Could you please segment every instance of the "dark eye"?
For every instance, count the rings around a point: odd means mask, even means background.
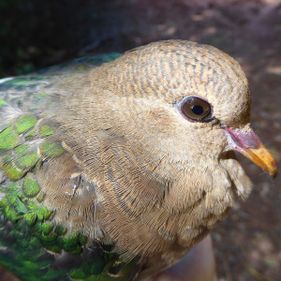
[[[191,96],[182,100],[180,104],[180,109],[183,115],[189,119],[194,120],[192,121],[206,122],[210,120],[211,114],[211,108],[210,104],[206,101],[198,97],[192,96]]]

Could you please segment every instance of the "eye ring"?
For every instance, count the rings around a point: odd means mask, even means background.
[[[178,104],[178,108],[180,112],[183,116],[189,120],[196,122],[209,122],[213,120],[212,113],[212,108],[210,104],[205,100],[199,97],[195,96],[190,96],[183,98]]]

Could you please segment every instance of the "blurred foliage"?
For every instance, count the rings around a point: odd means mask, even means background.
[[[52,0],[45,1],[35,0],[0,0],[0,7],[0,76],[21,74],[29,72],[37,68],[57,63],[73,57],[77,56],[81,49],[88,44],[89,34],[93,34],[92,37],[101,38],[106,33],[111,33],[110,28],[103,30],[108,25],[116,25],[116,18],[114,14],[107,13],[107,6],[109,6],[111,1],[92,0],[85,0],[81,1],[73,0],[62,0],[58,1]]]
[[[33,70],[36,66],[46,65],[53,62],[47,60],[51,57],[54,62],[58,59],[66,56],[65,51],[66,47],[70,45],[75,45],[75,41],[77,30],[75,22],[77,22],[82,16],[73,1],[52,1],[28,0],[24,1],[20,0],[0,0],[0,16],[1,20],[0,29],[0,39],[1,43],[0,48],[0,75],[7,74],[21,74]]]

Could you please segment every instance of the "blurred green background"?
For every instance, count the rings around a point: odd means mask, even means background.
[[[110,0],[106,1],[74,0],[50,0],[46,1],[34,0],[0,0],[0,77],[23,74],[51,65],[64,62],[78,56],[103,53],[110,51],[123,51],[155,40],[174,38],[186,39],[211,44],[229,53],[240,61],[249,78],[253,97],[253,125],[258,133],[280,162],[281,139],[281,1],[275,0],[212,0],[172,0],[168,1],[152,0]],[[254,191],[248,201],[238,205],[227,220],[214,230],[213,237],[220,281],[249,281],[253,280],[274,281],[281,280],[281,180],[279,175],[274,181],[247,161],[243,160],[246,168],[255,183]]]

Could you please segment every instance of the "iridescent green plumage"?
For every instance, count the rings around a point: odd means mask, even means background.
[[[63,147],[54,137],[56,129],[52,124],[42,122],[42,116],[38,116],[38,110],[48,101],[48,94],[52,89],[54,79],[58,73],[70,74],[74,72],[81,72],[101,63],[114,59],[119,54],[112,54],[106,56],[90,57],[79,59],[74,62],[57,67],[53,67],[39,74],[0,80],[0,181],[0,264],[15,274],[22,280],[98,280],[102,281],[113,280],[126,280],[135,274],[135,260],[123,265],[118,255],[112,251],[114,245],[105,245],[95,241],[90,241],[83,233],[69,231],[64,225],[56,223],[54,219],[56,213],[43,204],[45,195],[37,179],[37,173],[45,161],[58,157],[66,152]]]

